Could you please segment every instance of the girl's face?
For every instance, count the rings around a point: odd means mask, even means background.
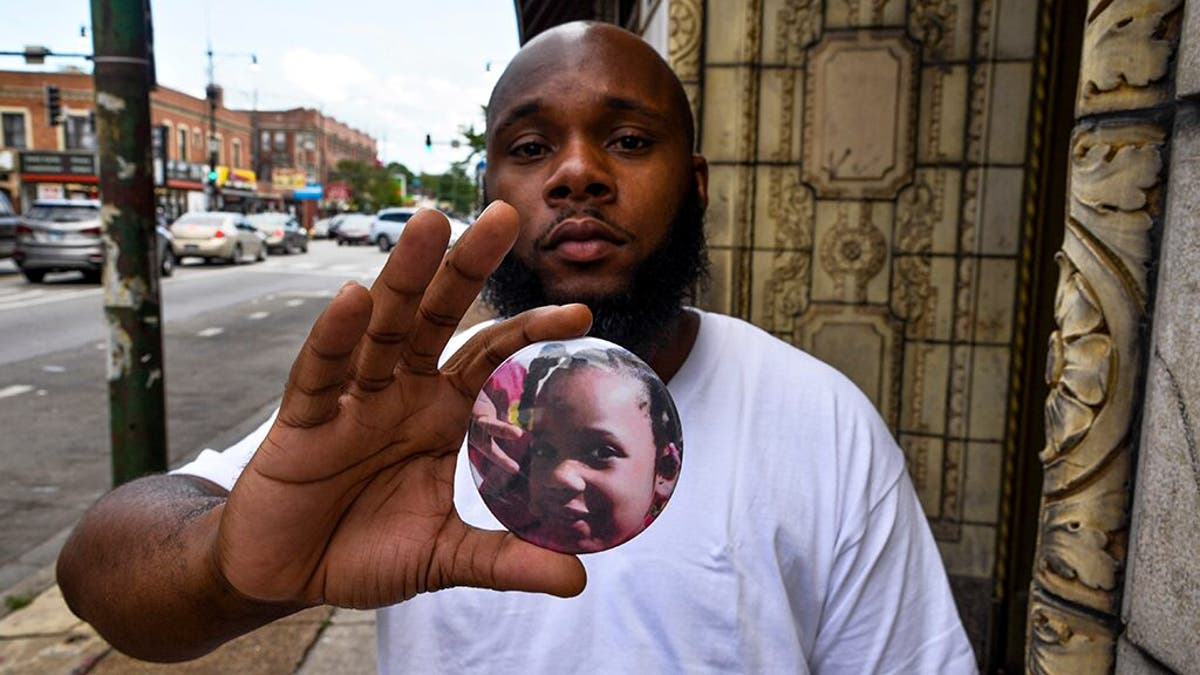
[[[645,386],[634,377],[586,365],[553,374],[538,395],[533,416],[529,482],[531,511],[540,523],[530,534],[560,549],[575,552],[594,552],[622,543],[642,530],[655,493],[657,451],[651,428],[648,397]]]

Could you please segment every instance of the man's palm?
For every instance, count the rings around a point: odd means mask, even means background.
[[[448,231],[444,217],[432,211],[414,216],[371,290],[348,284],[318,320],[295,363],[276,422],[234,488],[223,510],[217,551],[217,567],[236,591],[256,600],[375,608],[398,602],[421,592],[459,584],[573,595],[583,589],[584,573],[577,559],[536,548],[506,533],[481,531],[463,524],[453,506],[454,467],[476,394],[492,369],[511,353],[533,341],[577,336],[587,330],[589,315],[581,306],[535,310],[480,332],[439,370],[437,359],[461,317],[517,235],[516,212],[504,204],[489,209],[443,260]]]

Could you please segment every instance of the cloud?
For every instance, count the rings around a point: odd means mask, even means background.
[[[306,93],[318,100],[328,103],[339,103],[364,90],[369,90],[378,86],[378,78],[364,65],[353,57],[338,53],[318,53],[305,48],[293,48],[285,52],[282,65],[285,80],[300,92]]]

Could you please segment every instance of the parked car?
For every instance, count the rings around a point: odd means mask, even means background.
[[[341,213],[333,216],[316,220],[312,226],[311,235],[313,239],[320,239],[331,238],[336,229],[337,223],[343,217]]]
[[[265,235],[268,250],[274,253],[290,254],[295,252],[306,253],[308,249],[308,233],[298,222],[295,217],[285,213],[260,213],[246,216],[250,223]]]
[[[174,237],[166,227],[159,225],[156,228],[156,257],[159,267],[160,277],[168,277],[172,276],[177,265],[177,259],[173,250],[173,245]]]
[[[368,240],[384,252],[390,251],[399,239],[406,223],[418,210],[412,207],[394,207],[383,209],[377,212],[371,224]]]
[[[16,229],[19,222],[19,218],[7,196],[4,192],[0,192],[0,259],[11,256],[15,247]]]
[[[99,281],[104,259],[101,236],[100,204],[98,200],[43,200],[36,202],[23,214],[17,227],[13,258],[29,282],[40,283],[47,273],[58,271],[81,271],[87,279]]]
[[[33,283],[43,282],[46,273],[64,271],[81,271],[88,280],[99,281],[104,263],[104,250],[101,236],[100,203],[96,200],[44,200],[36,202],[18,221],[13,256],[26,279]],[[168,277],[174,273],[176,259],[171,250],[171,235],[165,228],[156,227],[155,259],[161,276]]]
[[[172,249],[177,259],[191,256],[204,258],[207,262],[222,261],[234,264],[242,262],[247,255],[258,261],[265,260],[267,255],[266,239],[242,214],[230,212],[189,212],[177,219],[169,228],[174,238]]]
[[[335,231],[335,235],[338,245],[352,245],[369,242],[371,224],[374,220],[374,216],[367,214],[348,214],[343,217]]]

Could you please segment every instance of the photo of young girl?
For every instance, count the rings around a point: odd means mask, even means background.
[[[601,551],[623,543],[644,530],[664,508],[677,483],[682,461],[682,434],[677,412],[666,386],[644,362],[617,345],[590,337],[575,340],[531,345],[514,355],[495,371],[476,400],[467,446],[473,475],[485,503],[505,527],[527,541],[562,553],[585,553]]]

